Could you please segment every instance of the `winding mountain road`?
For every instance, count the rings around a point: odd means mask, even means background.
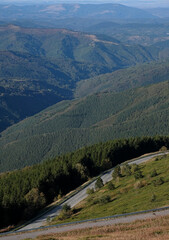
[[[64,204],[67,204],[73,207],[81,201],[87,197],[86,190],[89,188],[94,188],[96,180],[95,180],[74,195],[72,196],[63,203],[61,205],[57,206],[50,211],[46,213],[31,223],[25,226],[17,231],[18,234],[20,233],[21,235],[17,235],[17,238],[13,238],[15,237],[15,235],[11,236],[6,236],[0,235],[0,240],[5,239],[13,240],[16,239],[24,239],[19,237],[23,237],[25,238],[29,236],[30,238],[32,234],[32,233],[26,233],[26,231],[34,230],[39,228],[45,225],[47,220],[47,218],[52,218],[58,215],[61,209]],[[154,157],[166,154],[167,153],[157,153],[141,157],[130,161],[129,164],[140,164],[149,160],[153,157]],[[112,179],[112,175],[113,169],[110,169],[112,170],[107,171],[101,175],[101,177],[104,183],[108,182]],[[53,232],[53,227],[51,230],[51,228],[48,230],[46,229],[39,232],[33,232],[33,238],[34,237],[45,233],[42,232],[49,233]],[[134,216],[129,216],[127,217],[121,217],[119,218],[121,223],[122,220],[124,218],[126,222],[126,219],[128,218],[127,222],[131,220],[129,219],[135,219]],[[70,231],[70,226],[66,226],[68,227],[55,228],[57,232],[63,228],[68,230],[69,229]],[[111,219],[113,220],[109,220],[108,222],[115,221],[116,224],[119,220],[115,219]],[[141,220],[144,215],[142,214],[140,215],[135,215],[136,217],[137,220],[139,216],[141,216]],[[164,215],[164,212],[169,215],[169,210],[164,210],[166,211],[162,211]],[[149,217],[153,213],[146,213]],[[77,224],[84,226],[82,225],[84,224],[86,227],[87,223],[84,223],[82,224]],[[91,223],[89,223],[90,228],[91,227]],[[71,228],[72,230],[72,226],[71,224]],[[99,223],[101,222],[100,220]],[[107,221],[103,221],[106,222],[107,222]]]

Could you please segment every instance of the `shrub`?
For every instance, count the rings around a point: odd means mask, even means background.
[[[156,199],[156,195],[154,194],[152,194],[151,198],[151,202],[154,202]]]
[[[143,178],[143,175],[141,170],[139,170],[135,172],[134,175],[135,179],[138,179]]]
[[[71,209],[70,205],[66,204],[64,204],[62,208],[62,211],[67,212],[70,210],[71,210]]]
[[[158,175],[155,169],[154,168],[150,174],[150,177],[154,177]]]
[[[139,189],[143,187],[147,184],[146,181],[137,181],[134,185],[135,190],[136,189]]]
[[[156,186],[162,185],[164,183],[164,179],[161,177],[153,181],[153,185]]]
[[[131,168],[129,164],[124,164],[123,166],[122,164],[121,171],[121,175],[126,176],[130,176],[131,174]]]
[[[93,189],[88,188],[86,191],[87,194],[90,195],[94,193],[94,189],[92,188]]]
[[[99,204],[103,205],[101,204],[105,204],[111,201],[111,197],[109,195],[105,195],[105,196],[98,197],[93,199],[94,198],[89,198],[88,200],[88,204],[89,203],[92,205]]]
[[[164,150],[164,152],[168,150],[166,146],[163,146],[158,150],[163,152]]]
[[[115,188],[114,184],[110,181],[107,186],[108,186],[109,191],[110,190],[114,190]]]
[[[131,172],[134,173],[140,169],[138,165],[136,164],[132,164],[131,167]]]
[[[100,176],[96,181],[95,186],[96,189],[99,189],[104,186],[103,181]]]
[[[128,188],[122,188],[121,190],[120,188],[120,193],[123,194],[128,192]]]
[[[105,196],[100,197],[99,202],[100,204],[104,204],[110,202],[111,199],[109,195],[105,195]]]
[[[113,173],[112,174],[113,179],[118,179],[116,178],[121,177],[121,170],[120,165],[117,165],[114,169]]]
[[[59,219],[62,220],[69,218],[73,213],[73,210],[72,212],[71,208],[68,204],[64,204],[61,211],[59,215]]]

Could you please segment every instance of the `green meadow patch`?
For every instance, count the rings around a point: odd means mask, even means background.
[[[114,187],[110,191],[110,182],[105,184],[105,185],[97,190],[93,193],[89,193],[88,197],[72,210],[72,216],[66,219],[61,219],[60,216],[56,217],[50,224],[55,224],[63,222],[80,221],[78,220],[90,219],[118,214],[128,213],[138,211],[152,209],[168,205],[169,203],[169,194],[168,190],[169,182],[169,178],[168,174],[169,168],[169,155],[154,158],[148,162],[140,165],[138,169],[134,170],[131,164],[131,174],[128,176],[123,170],[123,175],[111,181]],[[142,175],[141,177],[137,179],[134,174],[138,171],[141,171]]]

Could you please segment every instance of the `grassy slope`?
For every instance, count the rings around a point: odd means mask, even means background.
[[[77,206],[74,210],[75,213],[69,218],[61,220],[57,217],[50,223],[53,224],[64,222],[75,221],[100,217],[109,216],[117,214],[133,212],[138,211],[151,209],[168,205],[169,203],[169,195],[167,190],[169,181],[168,173],[169,167],[169,156],[165,156],[156,158],[153,160],[151,160],[147,163],[141,164],[140,168],[143,174],[143,178],[136,180],[133,173],[129,176],[124,176],[117,180],[112,180],[113,185],[114,183],[115,189],[110,191],[107,184],[99,190],[89,196]],[[102,198],[105,196],[110,196],[110,201],[108,202],[98,203],[97,200]],[[164,182],[163,184],[154,186],[154,182],[158,180],[159,178],[163,178]],[[157,171],[158,176],[151,177],[151,174],[154,169]],[[143,187],[135,187],[139,181]],[[155,195],[155,200],[152,200],[153,195]]]
[[[169,109],[168,111],[169,101],[169,82],[164,82],[152,86],[139,88],[134,90],[130,90],[122,93],[108,93],[96,94],[82,99],[62,102],[55,105],[34,116],[23,121],[9,128],[1,134],[0,143],[0,152],[1,170],[6,169],[8,164],[12,168],[13,162],[15,158],[14,166],[20,167],[39,162],[47,158],[55,157],[58,154],[74,150],[86,145],[117,138],[137,136],[156,135],[167,135],[169,132],[168,123]]]

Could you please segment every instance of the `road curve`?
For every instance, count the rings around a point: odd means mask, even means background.
[[[29,230],[33,229],[38,228],[45,225],[46,223],[47,218],[51,218],[50,219],[58,215],[63,205],[66,204],[70,205],[71,208],[78,204],[79,202],[83,200],[87,197],[86,190],[89,188],[94,188],[96,180],[95,180],[86,187],[81,190],[77,193],[71,197],[63,203],[61,205],[57,206],[50,211],[46,213],[42,216],[37,219],[31,223],[20,229],[19,231],[22,230]],[[140,164],[149,160],[153,157],[165,154],[166,153],[157,153],[149,156],[144,156],[129,162],[129,164]],[[112,175],[113,169],[110,170],[105,172],[101,177],[104,183],[104,184],[112,179]]]

